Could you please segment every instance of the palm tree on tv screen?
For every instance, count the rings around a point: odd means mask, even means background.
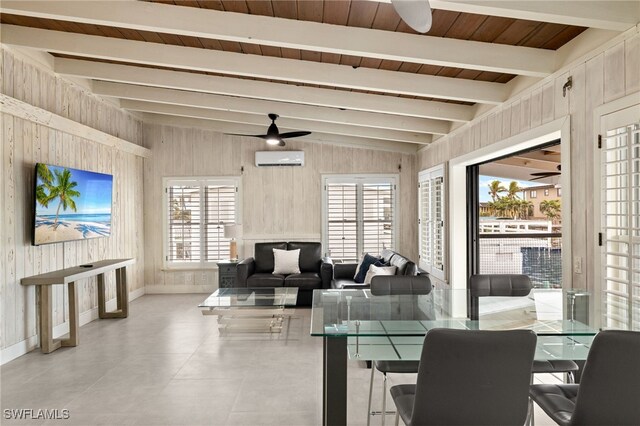
[[[56,230],[59,225],[58,221],[61,207],[65,211],[69,208],[75,212],[78,211],[74,199],[82,195],[74,188],[78,185],[77,182],[71,180],[71,172],[67,169],[61,171],[54,169],[53,176],[47,166],[41,165],[38,169],[38,177],[44,182],[40,185],[36,188],[36,197],[39,203],[45,207],[55,199],[59,199],[54,222],[53,229]]]
[[[53,199],[50,195],[53,181],[53,175],[47,165],[43,164],[37,164],[37,176],[43,183],[36,186],[36,199],[40,205],[46,208],[49,203]]]

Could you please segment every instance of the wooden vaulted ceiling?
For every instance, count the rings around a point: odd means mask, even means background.
[[[503,83],[510,81],[516,75],[510,74],[430,65],[311,51],[163,33],[5,14],[1,14],[1,23],[77,33],[232,52],[302,60],[395,71]],[[417,34],[402,21],[390,3],[379,3],[368,1],[337,0],[329,1],[316,0],[278,1],[252,0],[219,0],[211,1],[149,0],[149,2],[233,12],[380,30]],[[586,29],[582,27],[441,10],[433,10],[433,27],[426,35],[440,37],[555,50],[567,43]]]
[[[254,132],[259,122],[252,114],[282,111],[280,126],[294,131],[318,118],[314,133],[354,138],[365,144],[375,139],[418,144],[429,143],[431,136],[446,134],[455,123],[471,120],[475,102],[497,104],[507,98],[501,88],[519,74],[541,77],[553,71],[549,56],[588,28],[567,23],[597,22],[597,13],[591,12],[590,19],[562,19],[555,23],[517,17],[543,17],[551,15],[525,13],[485,14],[434,8],[432,29],[425,35],[418,35],[402,21],[388,0],[190,0],[152,0],[143,2],[162,23],[156,25],[113,13],[106,6],[94,13],[89,7],[73,9],[81,3],[96,5],[103,2],[3,2],[0,17],[4,38],[10,44],[42,50],[56,56],[56,72],[95,81],[94,90],[97,94],[121,99],[123,107],[140,112],[172,115],[171,100],[175,96],[176,115],[234,124],[239,131],[245,123],[248,133]],[[420,50],[421,36],[427,49],[437,40],[468,41],[460,57],[469,56],[476,45],[486,53],[491,53],[492,46],[515,46],[523,58],[493,66],[488,59],[450,60],[443,55],[433,60],[420,52],[395,54],[393,45],[379,49],[362,43],[362,29],[371,31],[372,39],[384,43],[385,34],[406,34],[408,38],[392,39],[406,41]],[[273,20],[275,33],[283,23],[296,21],[331,38],[334,28],[352,28],[356,42],[347,38],[324,42],[321,36],[303,38],[298,49],[293,30],[307,27],[294,26],[280,32],[267,42],[253,41],[249,22],[264,26],[264,18]],[[248,27],[216,30],[204,24],[191,31],[185,16],[215,18],[214,12]],[[296,65],[313,75],[312,63],[321,70],[311,79],[280,71]],[[163,58],[157,61],[148,57],[138,61],[133,52],[144,50],[147,45]],[[353,69],[366,71],[363,86],[348,72]],[[56,36],[70,33],[77,35],[83,47],[76,49],[74,41]],[[184,22],[174,25],[166,16],[179,11]],[[453,92],[462,86],[458,94],[423,88],[441,84]],[[193,48],[202,50],[208,59],[198,63]],[[224,83],[232,80],[248,82],[229,90]],[[106,40],[127,40],[138,45],[112,44]],[[101,44],[106,43],[93,54],[88,46],[93,42]],[[19,28],[33,28],[46,31],[33,35]],[[239,68],[213,66],[228,60]],[[536,54],[547,63],[543,66],[534,66]],[[133,76],[136,69],[153,69],[147,77],[143,72]],[[163,108],[151,108],[151,102],[162,102]],[[617,25],[621,18],[615,19],[601,25]],[[91,66],[102,62],[107,71]],[[256,16],[250,20],[237,19],[248,15]],[[440,4],[455,0],[433,0]],[[327,90],[336,92],[335,101]],[[355,56],[343,52],[363,52]],[[127,95],[127,87],[137,95]],[[225,108],[225,102],[238,106]],[[120,8],[117,1],[109,7]]]

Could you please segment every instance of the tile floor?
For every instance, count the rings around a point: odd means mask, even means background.
[[[94,321],[80,328],[80,345],[75,348],[63,348],[46,356],[36,350],[0,367],[1,424],[110,425],[320,425],[321,418],[322,384],[322,340],[309,336],[310,309],[298,309],[287,330],[280,335],[249,333],[220,336],[213,316],[202,316],[197,306],[207,295],[190,294],[186,295],[146,295],[132,302],[128,319]],[[352,362],[349,366],[349,425],[365,425],[370,372],[362,363]],[[7,420],[5,409],[68,409],[69,420]],[[380,405],[381,377],[378,373],[374,391],[374,404]],[[536,425],[554,425],[541,411],[536,410]],[[411,382],[413,377],[396,375],[390,379],[392,383]],[[380,417],[374,417],[372,424],[380,424]],[[386,424],[393,424],[393,417],[389,416]]]

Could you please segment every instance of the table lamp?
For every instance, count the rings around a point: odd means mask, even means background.
[[[230,260],[238,260],[237,249],[237,245],[236,238],[240,236],[242,232],[242,224],[231,224],[224,226],[224,238],[231,238],[230,245]]]

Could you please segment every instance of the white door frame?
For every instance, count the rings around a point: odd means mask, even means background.
[[[562,257],[563,289],[572,288],[571,213],[570,158],[570,115],[558,119],[497,142],[490,145],[450,160],[448,172],[449,182],[448,190],[449,234],[449,282],[452,289],[467,289],[467,261],[453,265],[454,259],[466,259],[466,254],[463,258],[459,255],[467,252],[467,195],[466,168],[468,166],[538,146],[556,139],[561,139],[561,166],[563,172],[560,179],[563,200],[562,219],[563,226],[562,239],[563,246]],[[455,316],[466,316],[466,304],[452,307]]]

